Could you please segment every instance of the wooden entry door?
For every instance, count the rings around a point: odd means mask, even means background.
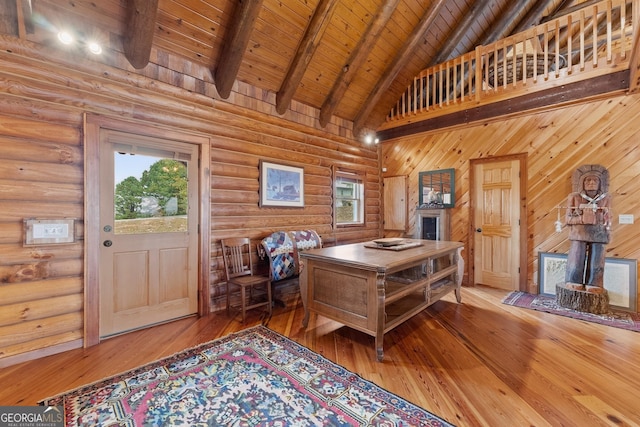
[[[153,138],[104,128],[100,133],[99,202],[100,248],[99,263],[100,337],[106,337],[194,314],[198,311],[198,146],[180,141]]]
[[[521,264],[521,240],[522,214],[520,202],[521,184],[521,173],[520,160],[516,159],[472,162],[474,211],[472,225],[474,255],[473,260],[473,283],[509,290],[519,290],[524,267]]]

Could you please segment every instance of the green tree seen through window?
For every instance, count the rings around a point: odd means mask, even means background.
[[[138,179],[132,176],[130,176],[116,185],[115,194],[115,219],[128,219],[137,218],[143,197],[142,185]]]
[[[175,197],[177,200],[177,215],[183,215],[187,213],[187,168],[185,164],[176,160],[166,159],[162,159],[151,165],[148,171],[144,171],[140,181],[142,185],[145,196],[154,197],[163,211],[163,215],[166,214],[165,209],[169,200]]]
[[[148,170],[144,171],[140,180],[132,176],[125,179],[116,185],[114,202],[116,219],[129,219],[153,216],[186,215],[188,206],[187,193],[188,189],[187,168],[185,163],[170,159],[161,159],[151,165]],[[142,211],[145,200],[154,200],[157,205],[157,212]]]

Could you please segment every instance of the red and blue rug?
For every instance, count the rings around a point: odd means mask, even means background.
[[[636,313],[615,310],[611,310],[605,314],[595,314],[577,311],[559,306],[556,302],[555,296],[537,295],[514,290],[501,301],[505,304],[569,317],[576,319],[605,325],[618,328],[640,332],[640,316]]]
[[[377,426],[452,426],[448,422],[387,391],[283,336],[263,326],[257,326],[199,346],[170,357],[45,400],[39,404],[64,407],[67,426],[161,426]]]

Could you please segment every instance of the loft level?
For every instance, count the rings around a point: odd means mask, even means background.
[[[556,88],[626,70],[638,61],[636,50],[640,12],[640,0],[612,0],[600,2],[485,46],[478,46],[474,51],[424,70],[417,75],[389,114],[385,123],[377,129],[382,132],[426,120],[491,104]],[[625,82],[627,88],[634,83],[632,78]]]

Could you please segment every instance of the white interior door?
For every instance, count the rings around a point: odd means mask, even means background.
[[[197,313],[198,265],[198,145],[141,136],[113,130],[102,130],[100,137],[100,258],[99,262],[100,304],[100,337],[106,337]]]
[[[519,160],[506,160],[493,162],[476,164],[473,169],[474,177],[474,193],[475,205],[473,221],[474,233],[474,284],[482,284],[508,290],[519,290],[520,264],[520,165]]]

